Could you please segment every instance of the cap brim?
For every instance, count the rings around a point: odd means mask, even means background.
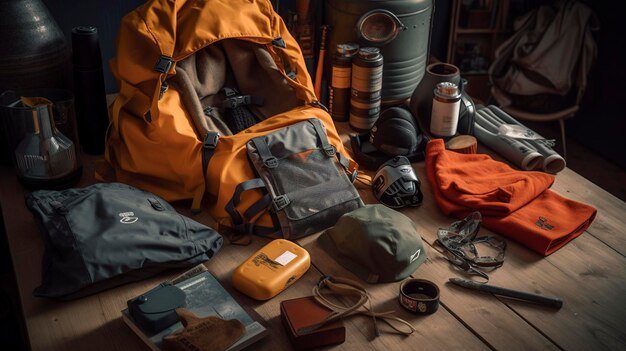
[[[321,248],[332,258],[359,278],[368,283],[378,283],[378,276],[371,274],[366,268],[342,254],[340,252],[337,248],[333,240],[329,237],[328,232],[331,228],[322,233],[318,238],[317,241]]]

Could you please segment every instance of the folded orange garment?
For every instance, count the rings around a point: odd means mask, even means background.
[[[596,209],[587,205],[564,198],[548,189],[554,181],[554,176],[545,173],[514,170],[506,164],[492,159],[490,156],[481,154],[463,154],[445,150],[443,139],[434,139],[426,146],[426,169],[427,177],[433,189],[433,195],[442,212],[462,218],[474,211],[481,211],[484,226],[524,245],[546,257],[586,230],[595,217]]]

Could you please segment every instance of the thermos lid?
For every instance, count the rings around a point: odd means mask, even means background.
[[[336,49],[337,54],[341,56],[350,57],[357,53],[357,52],[359,48],[358,44],[354,43],[343,43],[341,44],[337,44]]]
[[[378,48],[374,47],[362,47],[364,48],[360,48],[358,52],[358,56],[363,59],[370,60],[377,59],[380,55],[380,51]]]
[[[460,98],[461,94],[457,85],[451,82],[441,82],[437,84],[437,85],[434,91],[435,95],[440,97],[445,98],[455,99]]]
[[[77,26],[72,29],[72,44],[73,62],[75,67],[84,68],[91,68],[93,69],[102,67],[102,61],[97,28],[93,26]]]

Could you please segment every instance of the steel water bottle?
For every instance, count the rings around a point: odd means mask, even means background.
[[[347,121],[350,107],[351,84],[352,66],[352,60],[358,49],[358,45],[353,43],[337,44],[335,55],[333,56],[332,67],[331,85],[329,95],[329,110],[334,121]]]
[[[349,124],[351,128],[359,132],[366,132],[370,130],[380,115],[381,103],[381,95],[383,72],[383,58],[378,48],[372,47],[365,47],[360,49],[353,60],[352,67],[350,112]]]

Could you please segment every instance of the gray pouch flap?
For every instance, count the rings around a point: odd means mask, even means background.
[[[312,228],[323,229],[333,225],[335,220],[347,210],[360,207],[362,203],[359,195],[338,159],[335,147],[329,144],[323,124],[318,120],[313,118],[281,129],[267,135],[250,140],[247,145],[248,155],[261,179],[265,182],[268,191],[273,201],[273,209],[278,215],[284,235],[286,223],[282,219],[292,222],[305,220],[310,221],[305,232],[310,233]],[[350,206],[338,206],[349,202]]]

